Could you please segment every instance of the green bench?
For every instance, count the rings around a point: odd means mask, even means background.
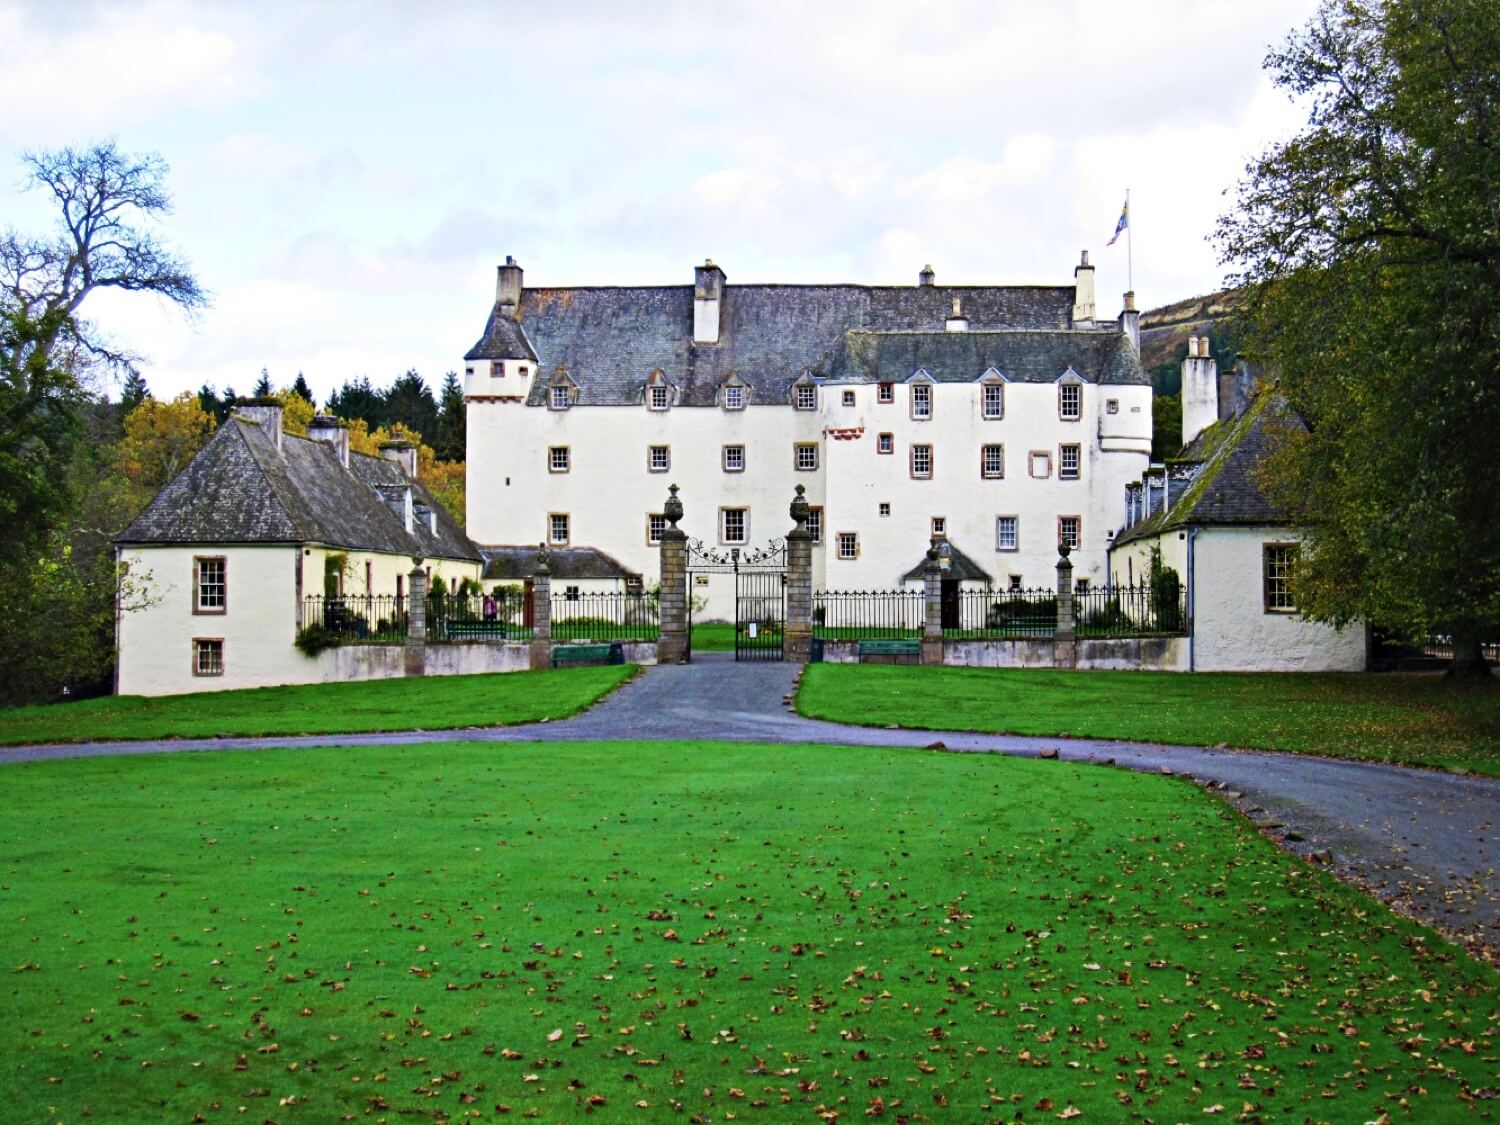
[[[451,640],[485,638],[505,638],[507,634],[507,622],[499,620],[445,620],[440,626],[445,637]]]
[[[554,647],[552,651],[552,666],[556,668],[618,664],[624,664],[623,646],[618,642],[603,644],[584,644],[562,645]]]
[[[920,660],[921,652],[921,641],[916,639],[885,639],[883,640],[862,640],[857,642],[857,655],[860,660],[873,659],[879,662],[894,662],[908,660]]]

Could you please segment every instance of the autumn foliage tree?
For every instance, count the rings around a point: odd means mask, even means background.
[[[1500,491],[1493,482],[1500,418],[1500,20],[1493,0],[1325,0],[1313,20],[1266,60],[1276,83],[1312,107],[1307,128],[1252,163],[1216,236],[1224,258],[1251,289],[1249,346],[1275,371],[1278,388],[1308,423],[1306,434],[1286,434],[1273,453],[1264,483],[1307,537],[1294,582],[1300,608],[1311,617],[1339,624],[1364,619],[1412,636],[1440,632],[1454,637],[1454,672],[1484,672],[1480,640],[1500,633]]]
[[[117,449],[121,471],[135,484],[154,493],[171,481],[206,444],[216,429],[215,417],[205,411],[196,395],[186,392],[165,403],[150,396],[124,419],[124,436]]]

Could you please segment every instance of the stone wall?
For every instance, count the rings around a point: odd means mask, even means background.
[[[1187,637],[1155,637],[1143,638],[1080,639],[1074,641],[1074,667],[1081,669],[1170,671],[1185,671],[1187,667]],[[946,639],[942,642],[944,665],[962,667],[1054,669],[1058,659],[1053,638],[1043,637],[986,640]],[[823,661],[827,663],[860,663],[856,641],[822,641]],[[887,659],[866,658],[864,662],[894,662]]]

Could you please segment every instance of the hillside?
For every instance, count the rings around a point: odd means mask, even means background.
[[[1180,363],[1186,352],[1186,342],[1190,335],[1209,335],[1212,350],[1222,370],[1232,365],[1237,351],[1233,321],[1238,291],[1228,290],[1186,299],[1143,312],[1141,320],[1141,363],[1152,375],[1154,387],[1158,394],[1175,395],[1180,389]]]

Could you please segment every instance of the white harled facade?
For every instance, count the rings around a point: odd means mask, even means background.
[[[1002,586],[1051,586],[1061,538],[1074,541],[1075,576],[1102,583],[1127,484],[1147,469],[1151,444],[1151,387],[1138,359],[1138,322],[1129,296],[1118,320],[1094,321],[1093,273],[1085,255],[1069,287],[937,287],[928,269],[915,287],[731,286],[712,262],[698,268],[693,287],[524,290],[516,264],[503,265],[486,335],[463,360],[468,432],[467,531],[477,543],[596,547],[651,583],[659,576],[653,520],[675,482],[686,510],[683,531],[715,549],[756,548],[789,531],[788,502],[801,484],[817,514],[814,584],[827,589],[890,589],[900,585],[935,535],[946,539]]]

